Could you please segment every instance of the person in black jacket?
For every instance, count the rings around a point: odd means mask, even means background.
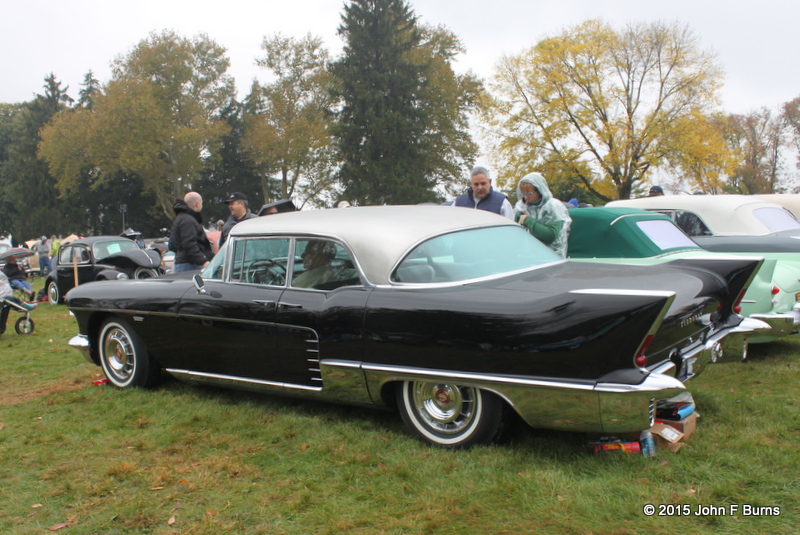
[[[198,270],[204,268],[213,257],[213,251],[202,224],[201,212],[203,205],[202,196],[196,192],[190,192],[185,195],[183,200],[177,199],[173,206],[176,216],[172,230],[172,240],[176,253],[174,264],[174,272]]]

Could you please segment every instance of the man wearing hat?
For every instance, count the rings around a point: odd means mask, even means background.
[[[650,197],[660,196],[664,196],[664,192],[662,188],[657,185],[655,185],[650,188],[648,195]]]
[[[242,221],[256,217],[256,215],[249,211],[247,196],[240,192],[233,192],[225,202],[227,204],[231,214],[222,229],[219,241],[219,247],[221,248],[225,242],[230,231],[235,225]]]

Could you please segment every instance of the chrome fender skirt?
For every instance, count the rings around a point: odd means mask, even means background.
[[[654,416],[656,400],[672,397],[685,390],[683,383],[664,374],[648,373],[639,384],[626,384],[610,382],[573,381],[514,376],[506,376],[392,366],[363,363],[361,367],[373,403],[381,405],[381,392],[387,384],[402,381],[421,381],[465,385],[493,392],[503,399],[532,427],[586,432],[615,433],[640,431],[650,427]],[[322,360],[321,367],[325,370],[354,371],[353,363]]]

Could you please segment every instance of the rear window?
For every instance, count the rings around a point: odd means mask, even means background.
[[[140,249],[138,245],[133,241],[129,239],[123,239],[119,240],[96,242],[92,246],[94,256],[98,261],[110,255],[125,251]]]
[[[407,283],[440,283],[457,282],[518,271],[561,260],[559,256],[532,236],[520,226],[502,226],[461,231],[440,236],[431,239],[414,248],[397,267],[391,277],[392,282]]]
[[[800,228],[800,223],[790,214],[783,209],[771,207],[766,207],[753,210],[754,216],[768,228],[770,232],[775,232],[783,230],[796,229]]]
[[[649,221],[639,221],[636,223],[639,228],[657,247],[663,251],[679,248],[684,249],[701,249],[698,245],[688,237],[670,221],[658,220],[651,220]]]

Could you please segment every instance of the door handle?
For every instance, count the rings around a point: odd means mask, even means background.
[[[302,305],[283,302],[282,302],[278,304],[278,308],[283,309],[303,309]]]
[[[275,301],[269,300],[253,300],[254,303],[260,304],[266,307],[270,307],[275,305]]]

